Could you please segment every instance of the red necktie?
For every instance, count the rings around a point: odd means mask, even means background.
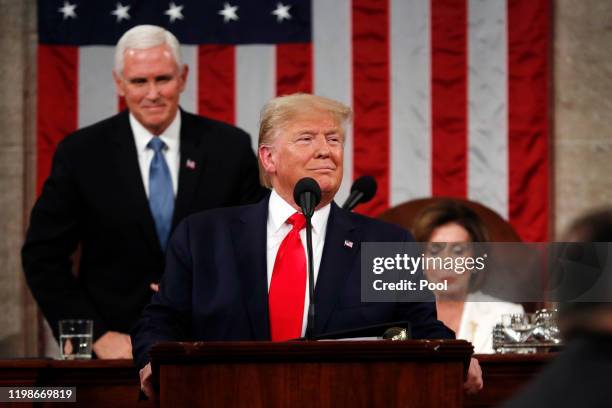
[[[299,231],[305,227],[306,221],[302,213],[294,213],[286,222],[294,226],[283,240],[278,250],[273,270],[269,292],[269,305],[271,336],[272,341],[283,341],[300,337],[302,330],[306,283],[306,259],[303,245],[300,238]]]

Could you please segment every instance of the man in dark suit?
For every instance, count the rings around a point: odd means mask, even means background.
[[[159,293],[155,295],[132,333],[136,364],[141,368],[141,385],[147,395],[152,395],[150,384],[151,371],[147,353],[155,342],[177,340],[264,340],[281,341],[304,336],[307,324],[306,313],[309,302],[307,287],[304,218],[293,198],[294,187],[302,177],[313,177],[321,188],[322,198],[313,216],[313,260],[316,288],[315,293],[316,313],[314,335],[401,320],[410,321],[413,336],[419,338],[454,338],[453,333],[437,320],[434,303],[362,303],[360,284],[360,242],[411,241],[409,233],[398,227],[343,210],[332,201],[340,186],[343,170],[344,125],[350,116],[350,109],[339,102],[311,95],[297,94],[274,99],[264,107],[260,128],[258,156],[263,182],[272,188],[271,195],[255,205],[209,211],[189,217],[177,228],[168,252],[167,265]]]
[[[94,351],[99,358],[131,358],[131,344],[128,333],[157,287],[164,268],[164,254],[170,232],[179,221],[189,214],[207,209],[256,202],[265,194],[258,180],[257,166],[248,135],[241,130],[223,123],[187,113],[179,109],[179,97],[187,81],[188,67],[181,62],[179,44],[172,34],[160,27],[137,26],[124,34],[117,44],[114,75],[118,93],[125,98],[128,110],[67,136],[57,147],[51,172],[33,209],[22,256],[26,278],[34,296],[57,338],[58,320],[70,318],[85,318],[94,320]],[[80,260],[75,276],[71,269],[71,257],[79,245]]]

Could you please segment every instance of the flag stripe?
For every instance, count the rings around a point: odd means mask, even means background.
[[[390,205],[396,205],[409,200],[431,195],[431,147],[430,136],[431,132],[430,43],[430,13],[429,2],[418,0],[391,0],[391,135],[391,190]]]
[[[51,160],[57,144],[64,136],[77,128],[78,64],[78,48],[71,46],[53,46],[39,45],[37,66],[45,69],[38,69],[37,144],[37,194],[41,192],[43,183],[48,176],[51,165]]]
[[[257,151],[258,127],[261,108],[275,96],[276,91],[275,46],[267,45],[242,45],[236,47],[236,124],[251,135],[253,149]]]
[[[312,48],[310,43],[301,44],[297,43],[295,44],[280,44],[276,46],[276,96],[287,95],[298,92],[312,93]]]
[[[469,63],[468,76],[469,126],[468,139],[468,197],[486,205],[498,212],[502,217],[507,218],[508,210],[508,181],[507,68],[507,24],[506,1],[468,0],[468,59]]]
[[[389,85],[389,5],[387,0],[353,0],[353,7],[353,105],[355,113],[354,130],[354,178],[364,175],[372,175],[378,183],[377,195],[369,202],[359,207],[360,212],[374,215],[384,211],[389,206],[389,150],[390,146],[389,135],[390,128]]]
[[[312,9],[313,15],[313,85],[315,94],[331,98],[342,102],[348,105],[352,105],[352,72],[351,53],[352,49],[351,38],[351,0],[314,0]],[[350,123],[346,129],[344,149],[344,175],[342,184],[336,198],[337,202],[342,203],[348,196],[352,182],[353,168],[353,145],[352,126]]]
[[[240,20],[224,23],[212,6],[193,0],[185,0],[184,19],[170,26],[182,43],[182,57],[191,70],[181,101],[182,108],[243,127],[251,135],[256,149],[260,109],[272,96],[308,90],[352,105],[355,113],[353,125],[349,124],[345,138],[344,179],[336,198],[339,204],[346,199],[353,179],[364,174],[374,175],[380,188],[373,202],[357,209],[373,217],[388,207],[416,198],[441,195],[472,199],[490,207],[510,220],[524,239],[541,240],[547,237],[549,211],[548,102],[550,20],[550,0],[311,0],[296,0],[290,7],[291,18],[279,22],[271,12],[276,3],[256,8],[238,0]],[[125,105],[115,96],[111,78],[114,44],[123,31],[105,9],[116,5],[104,1],[79,5],[76,18],[63,19],[56,6],[43,7],[39,16],[39,41],[60,44],[79,44],[82,48],[40,48],[39,96],[38,139],[39,184],[46,178],[55,144],[71,131],[109,116]],[[160,9],[134,9],[130,23],[156,23],[163,14],[163,4]],[[193,16],[204,6],[207,30],[194,23]]]
[[[236,101],[235,82],[235,47],[230,45],[202,45],[198,47],[198,69],[197,73],[198,107],[198,113],[211,118],[229,123],[235,123]]]
[[[467,70],[467,13],[466,0],[431,0],[431,17],[432,77],[431,81],[432,105],[432,193],[436,196],[466,197],[467,187],[466,173],[467,169]]]
[[[519,1],[508,0],[508,22],[509,120],[509,214],[510,221],[522,238],[528,241],[543,241],[547,239],[548,231],[548,174],[549,170],[548,147],[548,86],[549,80],[548,49],[550,30],[550,5],[548,0]]]
[[[183,109],[189,112],[195,113],[198,112],[198,82],[197,77],[199,70],[199,66],[198,62],[199,56],[199,47],[192,45],[183,45],[181,48],[181,52],[183,63],[187,65],[189,70],[189,74],[187,80],[184,91],[181,95],[180,104]]]
[[[111,47],[103,46],[84,46],[78,48],[79,52],[78,77],[78,128],[84,127],[92,124],[98,121],[100,117],[108,117],[114,115],[117,111],[117,97],[112,75],[114,64],[114,51]]]

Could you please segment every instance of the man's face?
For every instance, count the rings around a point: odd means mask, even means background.
[[[284,199],[293,202],[293,190],[296,183],[303,177],[310,177],[316,180],[321,188],[322,194],[321,205],[325,205],[333,199],[341,184],[343,172],[343,150],[344,134],[340,125],[330,114],[323,112],[312,112],[295,119],[278,131],[272,145],[268,148],[262,146],[259,153],[265,170],[271,177],[271,181],[274,188]]]
[[[143,126],[153,134],[161,134],[170,124],[177,113],[180,93],[184,90],[187,77],[187,65],[181,71],[173,57],[169,47],[165,44],[145,49],[127,49],[124,56],[124,67],[122,73],[113,72],[118,94],[124,97],[129,110]]]

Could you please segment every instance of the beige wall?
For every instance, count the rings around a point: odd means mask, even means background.
[[[559,236],[573,218],[592,208],[605,205],[612,206],[612,0],[556,0],[555,4],[554,21],[554,137],[553,141],[555,158],[554,173],[555,181],[554,210],[556,217],[552,221]]]
[[[20,262],[20,251],[26,223],[25,215],[31,205],[33,194],[34,147],[35,99],[33,95],[36,75],[36,68],[34,63],[36,40],[35,0],[20,1],[0,0],[0,90],[0,184],[0,296],[0,357],[34,355],[37,351],[37,316],[35,307],[23,278]]]
[[[552,99],[554,116],[553,135],[554,156],[553,228],[559,233],[572,218],[595,206],[612,204],[612,72],[612,0],[555,0],[554,5],[554,94]],[[35,309],[22,277],[19,254],[29,210],[32,204],[35,173],[34,141],[36,76],[35,54],[36,40],[36,0],[0,0],[0,99],[0,311],[0,357],[11,356],[36,355],[38,351],[37,339],[39,335]]]

